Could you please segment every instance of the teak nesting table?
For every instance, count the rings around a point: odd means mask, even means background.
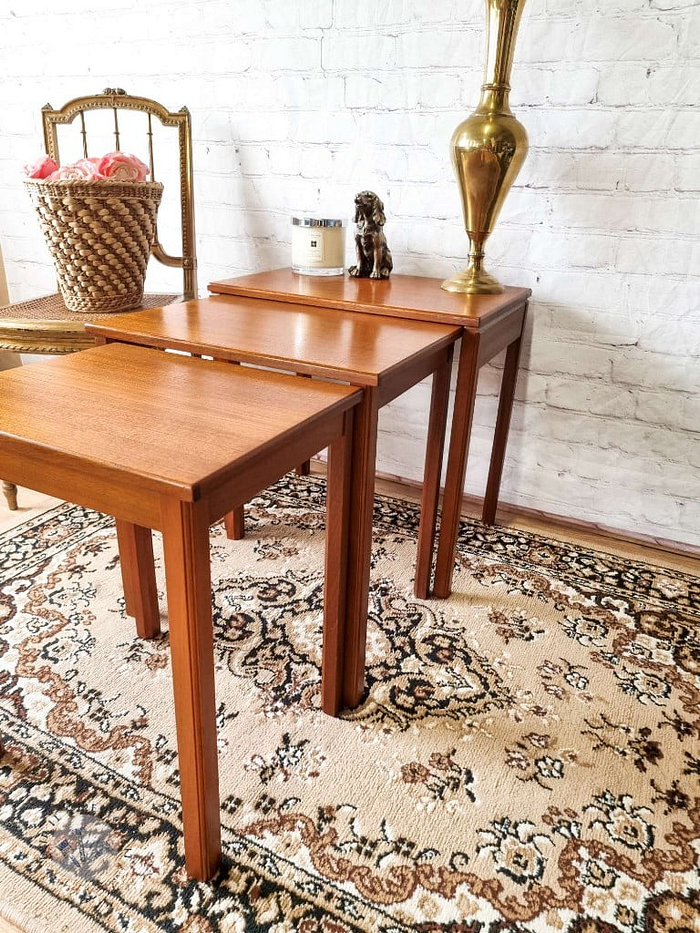
[[[140,635],[154,635],[159,623],[139,598],[141,583],[152,571],[150,529],[162,530],[163,536],[186,864],[189,873],[202,880],[213,876],[220,859],[220,826],[208,527],[233,506],[246,501],[302,461],[330,444],[324,607],[322,695],[325,709],[338,711],[343,661],[346,565],[349,524],[353,410],[362,394],[355,388],[121,345],[98,347],[0,374],[0,475],[43,492],[111,514],[117,519],[127,608],[136,616]],[[45,404],[52,398],[50,417]]]
[[[283,369],[306,376],[340,380],[362,388],[362,399],[356,410],[354,424],[349,555],[347,569],[347,602],[343,697],[344,706],[355,707],[363,697],[378,412],[381,407],[432,373],[433,387],[427,445],[415,585],[418,596],[428,596],[437,512],[453,347],[461,332],[456,326],[417,321],[399,321],[392,318],[245,298],[218,296],[134,313],[109,316],[86,327],[99,341],[119,341],[210,356],[218,360]],[[301,384],[318,380],[298,379]]]
[[[451,592],[455,553],[479,368],[507,348],[492,451],[482,516],[485,523],[494,523],[519,363],[521,340],[531,289],[506,287],[503,294],[490,296],[468,296],[442,291],[439,279],[418,276],[392,275],[389,280],[355,279],[347,276],[327,277],[299,276],[287,268],[214,282],[209,285],[210,292],[222,295],[242,296],[395,317],[407,320],[447,324],[460,327],[462,336],[435,573],[432,595],[446,598]]]

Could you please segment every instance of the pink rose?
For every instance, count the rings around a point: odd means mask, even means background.
[[[95,159],[83,159],[74,163],[62,166],[56,169],[48,180],[52,181],[67,180],[79,180],[84,181],[98,179],[101,177]]]
[[[101,176],[118,181],[130,181],[141,182],[145,181],[150,169],[139,159],[131,154],[117,151],[107,154],[100,160],[98,168]]]
[[[36,160],[35,162],[24,166],[24,170],[29,178],[40,179],[46,178],[58,169],[58,164],[46,154]]]

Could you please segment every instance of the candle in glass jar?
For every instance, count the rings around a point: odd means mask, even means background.
[[[345,249],[345,222],[339,219],[320,219],[304,217],[292,217],[292,270],[298,274],[311,275],[342,275],[344,271]]]

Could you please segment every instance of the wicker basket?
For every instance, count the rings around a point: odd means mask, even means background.
[[[157,212],[163,189],[162,184],[153,182],[118,182],[106,180],[79,181],[69,180],[53,182],[26,178],[25,183],[39,216],[39,220],[55,265],[60,290],[67,308],[77,312],[115,312],[138,308],[142,301],[147,262],[155,236]]]

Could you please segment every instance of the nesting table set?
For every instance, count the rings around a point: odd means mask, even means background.
[[[415,581],[416,595],[429,596],[453,350],[462,338],[433,592],[439,598],[449,595],[478,371],[481,365],[507,349],[483,519],[494,520],[517,371],[520,341],[530,290],[510,288],[501,296],[466,297],[440,291],[438,280],[407,276],[384,280],[302,277],[282,270],[213,283],[214,297],[129,314],[113,315],[86,327],[100,345],[74,355],[4,372],[0,376],[0,477],[113,515],[116,520],[126,607],[142,637],[153,637],[160,629],[150,529],[163,534],[187,872],[200,880],[214,876],[221,856],[208,529],[224,516],[230,538],[243,535],[242,509],[247,500],[322,449],[329,448],[321,704],[330,715],[361,702],[363,691],[378,409],[429,375],[433,378]],[[159,351],[185,350],[190,356]]]

